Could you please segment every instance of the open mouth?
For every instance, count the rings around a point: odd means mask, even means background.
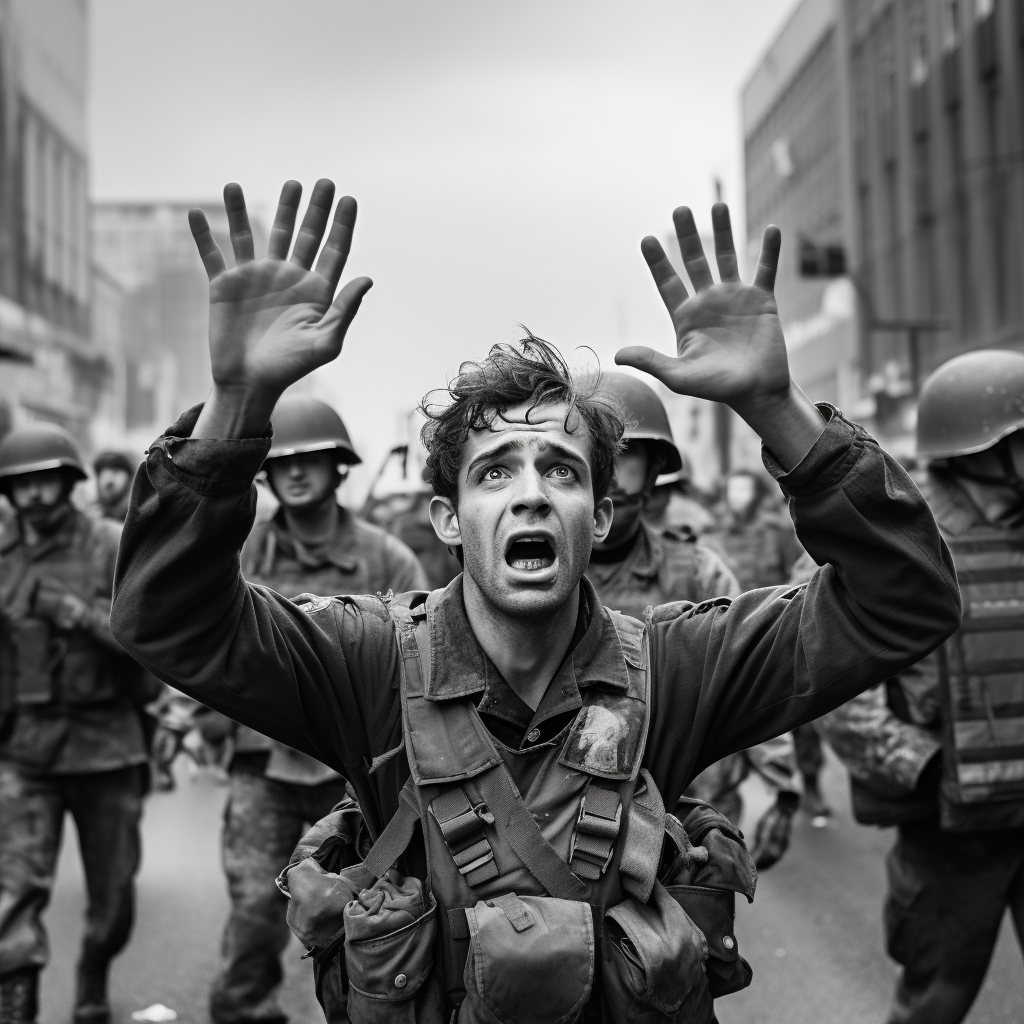
[[[555,555],[551,542],[544,538],[521,538],[512,543],[505,556],[507,564],[514,569],[525,571],[535,571],[548,568],[553,564]]]

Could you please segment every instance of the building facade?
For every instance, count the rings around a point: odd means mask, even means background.
[[[111,374],[110,357],[93,342],[91,309],[92,279],[88,227],[88,154],[86,124],[87,70],[87,12],[85,0],[0,0],[0,429],[13,423],[40,419],[61,423],[84,441]]]

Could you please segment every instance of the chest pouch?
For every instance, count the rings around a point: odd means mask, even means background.
[[[54,667],[66,651],[63,647],[55,647],[49,625],[46,621],[38,618],[26,618],[14,621],[11,625],[11,639],[14,655],[13,660],[15,679],[15,702],[19,705],[32,705],[49,703],[54,697],[53,678]]]

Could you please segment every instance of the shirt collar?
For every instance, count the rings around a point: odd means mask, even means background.
[[[497,672],[474,635],[466,613],[460,574],[445,590],[428,600],[428,616],[431,626],[431,669],[427,697],[434,700],[445,700],[481,693],[487,686],[488,676]],[[629,689],[629,675],[620,639],[607,610],[603,608],[591,583],[584,577],[580,584],[592,615],[585,631],[556,673],[549,686],[577,690],[594,685],[601,685],[624,691]]]

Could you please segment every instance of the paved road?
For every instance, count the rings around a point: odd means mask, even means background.
[[[752,988],[718,1002],[720,1024],[878,1024],[883,1021],[895,974],[881,947],[880,909],[883,889],[883,858],[892,834],[856,826],[850,818],[841,771],[832,763],[827,771],[826,788],[839,810],[834,826],[815,830],[802,818],[788,858],[761,878],[755,904],[739,908],[738,932],[742,952],[755,968]],[[226,906],[216,841],[225,790],[206,781],[191,781],[183,769],[177,793],[153,797],[148,804],[145,827],[145,862],[140,882],[138,922],[133,942],[111,974],[115,1024],[129,1024],[131,1012],[158,1002],[175,1009],[182,1024],[206,1024],[206,992],[217,967],[218,940]],[[73,831],[70,827],[49,918],[54,962],[44,976],[41,1024],[66,1024],[70,1013],[74,961],[81,929],[82,886]],[[972,1024],[1018,1024],[1024,1017],[1024,966],[1008,921],[984,990],[969,1019]],[[297,1024],[323,1024],[311,992],[308,961],[300,961],[301,947],[295,942],[288,952],[287,1006]],[[751,792],[750,806],[755,808],[758,794]]]

